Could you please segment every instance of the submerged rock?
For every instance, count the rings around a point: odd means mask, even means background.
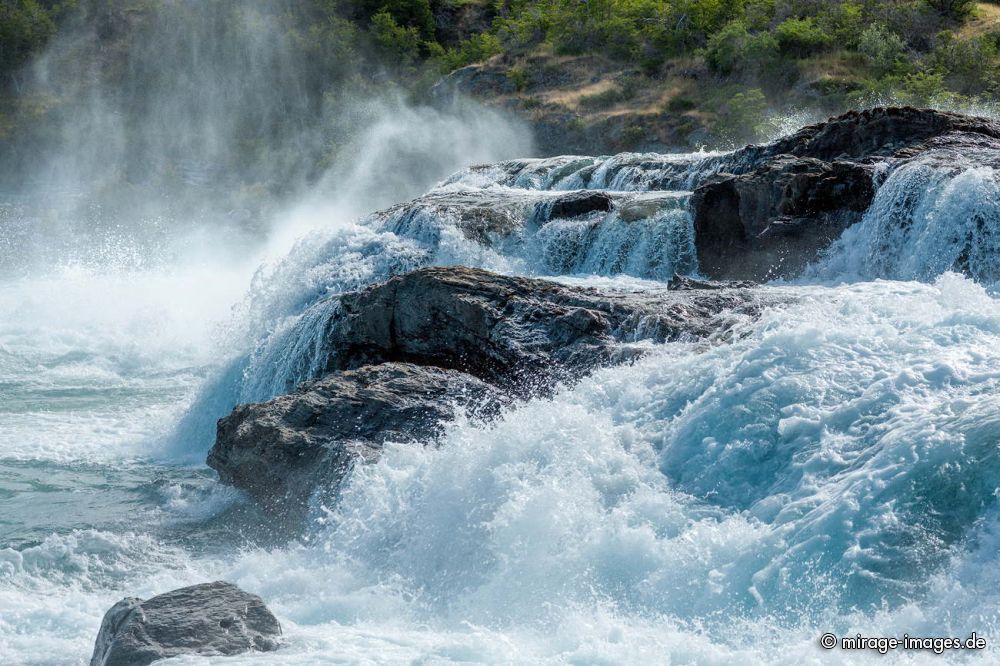
[[[415,442],[429,440],[439,433],[442,423],[453,420],[461,412],[476,419],[496,414],[505,399],[498,390],[471,376],[452,370],[401,363],[386,363],[330,375],[322,379],[303,383],[292,393],[266,402],[239,406],[228,416],[219,421],[216,441],[208,456],[208,465],[219,472],[220,480],[243,489],[273,507],[283,505],[300,508],[320,480],[334,487],[356,460],[375,460],[384,442]]]
[[[722,159],[719,173],[697,185],[691,200],[699,270],[712,279],[761,281],[796,275],[849,226],[859,221],[873,200],[876,190],[876,165],[887,162],[892,165],[936,151],[989,150],[1000,156],[1000,123],[986,119],[915,108],[882,108],[852,112],[806,128],[770,144],[749,146]]]
[[[570,218],[585,215],[594,212],[607,212],[613,209],[614,203],[614,198],[606,192],[590,190],[581,190],[559,197],[551,203],[549,218]]]
[[[226,582],[213,582],[178,589],[146,600],[127,598],[114,605],[105,615],[95,645],[91,666],[142,666],[163,659],[186,655],[225,656],[254,651],[272,651],[280,646],[281,629],[279,623],[260,598]]]

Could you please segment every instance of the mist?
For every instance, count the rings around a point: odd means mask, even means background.
[[[345,34],[343,44],[324,47],[345,57],[322,71],[295,17],[304,10],[289,0],[263,2],[172,0],[112,11],[105,3],[84,2],[73,22],[60,30],[46,50],[23,72],[22,97],[41,105],[38,120],[0,160],[0,246],[5,273],[28,274],[47,266],[84,265],[96,270],[143,270],[186,263],[253,266],[265,254],[287,248],[293,237],[310,229],[347,222],[365,212],[416,196],[445,176],[469,164],[531,154],[530,130],[510,117],[460,98],[442,109],[411,103],[402,87]]]

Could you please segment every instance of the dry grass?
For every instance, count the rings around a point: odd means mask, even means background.
[[[960,37],[967,38],[980,36],[993,31],[1000,30],[1000,5],[991,3],[979,2],[973,16],[957,33]]]

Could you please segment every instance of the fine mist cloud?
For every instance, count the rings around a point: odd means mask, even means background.
[[[7,244],[18,247],[21,263],[52,263],[71,258],[100,264],[105,256],[137,266],[175,261],[176,256],[228,251],[244,259],[277,231],[281,236],[331,224],[416,195],[467,164],[521,156],[531,151],[529,129],[498,112],[461,99],[441,109],[409,103],[401,85],[376,64],[360,39],[348,32],[324,34],[327,61],[319,62],[303,3],[276,0],[248,3],[237,0],[159,0],[133,5],[114,1],[82,0],[76,16],[63,25],[44,53],[26,68],[22,96],[45,109],[0,158],[0,192],[17,192],[22,207],[5,215],[17,219],[20,236]]]

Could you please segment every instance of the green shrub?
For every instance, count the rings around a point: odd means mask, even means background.
[[[674,113],[681,113],[692,110],[698,105],[691,99],[682,95],[675,95],[668,100],[666,107],[667,111]]]
[[[906,97],[909,103],[925,106],[933,104],[941,99],[947,92],[944,85],[944,75],[939,72],[920,71],[906,76],[902,81],[901,91]]]
[[[503,48],[501,41],[497,36],[489,33],[482,33],[472,36],[463,42],[457,47],[447,50],[442,59],[442,69],[447,72],[467,65],[484,61],[501,52]]]
[[[523,67],[516,66],[508,69],[506,73],[507,77],[518,92],[522,92],[526,90],[530,83],[529,75]]]
[[[720,114],[723,135],[735,141],[750,141],[756,138],[764,121],[767,107],[767,100],[762,90],[755,88],[736,93],[728,102]]]
[[[375,14],[371,20],[371,29],[376,41],[389,55],[400,59],[406,63],[411,63],[418,57],[420,45],[422,41],[419,29],[415,27],[405,27],[398,24],[392,14],[387,11],[382,11]]]
[[[899,35],[886,30],[883,26],[876,24],[869,27],[862,32],[858,41],[857,51],[865,57],[877,76],[883,76],[897,70],[905,58],[906,50],[905,43]]]
[[[975,0],[925,0],[926,5],[935,11],[950,18],[957,19],[963,19],[968,17],[974,9],[976,4]]]
[[[742,60],[745,49],[750,36],[745,24],[741,21],[733,21],[725,26],[721,31],[712,36],[708,43],[705,56],[708,66],[717,73],[725,75],[733,73],[739,66]]]
[[[775,33],[781,53],[797,57],[804,57],[824,49],[830,45],[831,39],[829,35],[820,28],[812,17],[787,19],[777,26]]]
[[[377,14],[389,14],[399,26],[406,28],[415,28],[422,39],[432,41],[435,37],[435,28],[434,17],[429,0],[352,0],[350,4],[343,5],[352,7],[357,18],[372,20]]]
[[[928,60],[930,67],[942,73],[948,86],[956,91],[968,94],[974,94],[982,92],[988,88],[996,70],[995,62],[999,54],[995,42],[989,37],[980,37],[968,39],[959,39],[949,32],[943,32],[938,36],[937,45]]]
[[[734,20],[710,38],[705,54],[707,64],[715,72],[725,75],[745,73],[759,74],[771,68],[778,56],[778,41],[767,33],[751,34],[742,22]]]
[[[865,28],[873,25],[865,15],[863,6],[850,0],[833,6],[828,13],[820,17],[820,24],[830,34],[834,44],[848,48],[856,48]]]
[[[622,130],[619,143],[624,149],[633,149],[638,147],[647,140],[648,135],[646,129],[639,125],[630,125]]]

